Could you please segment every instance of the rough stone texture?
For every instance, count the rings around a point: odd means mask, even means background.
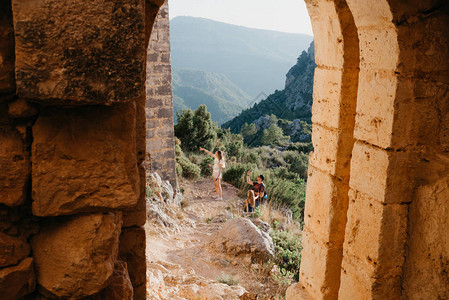
[[[14,33],[12,16],[11,5],[11,0],[0,1],[0,103],[3,99],[2,95],[7,95],[15,91],[14,56]]]
[[[131,208],[137,204],[139,193],[139,177],[136,158],[135,131],[135,103],[131,103],[109,107],[86,107],[68,110],[50,109],[43,112],[33,127],[32,172],[33,176],[33,214],[40,216],[52,216],[85,212]]]
[[[1,232],[0,233],[0,267],[3,267],[17,264],[21,260],[28,256],[30,249],[29,245],[24,238],[15,237],[7,235]]]
[[[208,279],[196,274],[193,268],[187,271],[178,265],[160,261],[154,262],[148,261],[147,274],[148,279],[147,284],[147,289],[148,299],[156,300],[177,299],[196,299],[200,300],[213,299],[231,300],[238,299],[246,299],[238,297],[246,293],[245,289],[238,285],[231,286]]]
[[[300,269],[300,282],[306,293],[315,299],[337,299],[340,282],[340,276],[347,208],[349,201],[348,197],[351,154],[354,144],[353,132],[355,121],[359,68],[359,42],[353,18],[345,1],[305,1],[311,18],[315,39],[315,60],[317,64],[315,71],[312,113],[313,129],[312,140],[315,151],[310,155],[309,178],[306,195],[304,237],[303,242],[302,263]]]
[[[35,261],[39,291],[45,295],[52,297],[63,297],[77,299],[95,294],[106,287],[113,272],[118,252],[118,241],[121,230],[121,213],[109,213],[105,214],[96,214],[68,217],[46,221],[38,235],[33,238],[31,242]]]
[[[122,261],[116,261],[113,274],[112,274],[109,285],[102,291],[98,294],[88,299],[93,300],[101,300],[105,299],[116,300],[133,300],[133,288],[129,277],[126,263]]]
[[[0,181],[0,186],[2,186],[2,190],[0,194],[0,204],[4,204],[10,206],[16,206],[24,204],[30,175],[30,166],[29,155],[26,150],[24,141],[19,133],[15,128],[8,124],[4,124],[0,115]],[[1,110],[0,106],[0,114],[2,114]]]
[[[226,222],[218,232],[212,236],[208,244],[213,249],[236,256],[241,255],[250,255],[252,260],[257,261],[265,261],[274,258],[274,248],[272,240],[269,234],[260,230],[249,220],[245,218],[236,218]]]
[[[12,300],[19,299],[35,290],[35,278],[32,258],[26,258],[17,265],[9,268],[0,269],[0,299],[5,299]]]
[[[132,227],[130,228],[123,228],[120,238],[119,256],[121,260],[125,261],[127,263],[130,279],[134,289],[134,299],[138,300],[146,298],[146,263],[145,246],[146,244],[145,229],[141,227]]]
[[[46,102],[100,104],[129,101],[143,95],[145,80],[145,33],[144,0],[132,0],[125,3],[99,0],[80,3],[76,1],[64,0],[27,1],[13,0],[13,14],[15,34],[15,43],[17,92],[20,97]]]
[[[164,180],[169,180],[172,186],[176,189],[177,186],[175,164],[174,141],[173,116],[173,101],[171,81],[170,43],[169,28],[168,1],[165,2],[160,9],[155,22],[147,51],[147,67],[146,96],[146,112],[147,126],[146,130],[147,142],[147,152],[151,155],[152,170],[159,172]]]
[[[315,74],[313,114],[314,131],[312,139],[316,150],[310,161],[300,282],[303,289],[316,299],[447,299],[448,274],[446,230],[448,178],[448,128],[445,124],[449,115],[447,74],[449,69],[449,3],[433,1],[373,1],[359,0],[333,1],[306,1],[314,30],[317,68]],[[344,251],[338,255],[342,242]],[[341,267],[341,276],[335,275]],[[300,291],[297,286],[291,290]],[[346,217],[345,207],[349,209]]]
[[[285,298],[287,300],[313,300],[313,299],[307,292],[305,288],[298,283],[295,283],[287,288]]]
[[[16,118],[28,118],[33,116],[37,114],[38,111],[37,108],[29,104],[26,100],[23,99],[19,99],[9,104],[8,108],[8,112],[11,117]]]

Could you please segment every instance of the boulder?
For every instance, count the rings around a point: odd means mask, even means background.
[[[121,213],[96,214],[75,216],[59,219],[47,220],[42,226],[39,234],[32,239],[31,243],[35,261],[39,290],[42,294],[52,298],[57,297],[62,298],[77,299],[98,293],[107,286],[114,270],[114,265],[117,257],[119,236],[121,231]]]
[[[11,126],[6,124],[1,124],[0,120],[0,185],[2,187],[2,191],[0,195],[0,204],[4,204],[8,206],[18,206],[24,204],[26,195],[26,187],[30,177],[30,164],[29,155],[26,151],[24,142],[19,132]]]
[[[267,223],[258,218],[257,219],[253,219],[251,220],[253,224],[257,226],[260,230],[266,233],[269,233],[271,230],[271,226]]]
[[[147,220],[152,223],[157,224],[158,226],[170,228],[174,230],[178,230],[178,223],[172,218],[168,215],[166,213],[163,208],[165,208],[166,207],[162,204],[152,201],[147,201]]]
[[[12,300],[19,299],[35,290],[35,278],[32,258],[25,258],[16,266],[5,268],[0,270],[0,299],[5,299]]]
[[[258,228],[249,220],[245,218],[236,218],[226,222],[220,230],[210,238],[209,245],[211,248],[221,252],[231,254],[236,256],[243,255],[249,255],[252,261],[256,261],[265,262],[266,260],[274,258],[274,248],[272,240],[269,235]]]
[[[136,115],[135,103],[106,107],[93,106],[69,109],[59,109],[49,108],[41,113],[33,127],[32,168],[32,182],[33,214],[39,216],[53,216],[74,214],[80,212],[91,212],[121,210],[128,208],[134,208],[138,203],[140,192],[140,185],[139,172],[137,167],[135,119]]]
[[[145,96],[145,62],[146,54],[145,31],[145,0],[133,0],[122,2],[95,0],[81,2],[68,0],[25,1],[12,0],[12,4],[15,41],[15,72],[18,96],[25,98],[52,104],[111,104],[119,102],[126,102]]]
[[[5,234],[0,232],[0,267],[15,265],[24,258],[28,256],[30,249],[30,247],[24,238],[22,238],[11,236]]]

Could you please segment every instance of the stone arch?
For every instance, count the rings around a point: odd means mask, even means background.
[[[338,153],[343,144],[337,144],[325,152],[319,141],[333,142],[315,129],[313,137],[315,152],[311,157],[309,172],[311,176],[307,189],[305,237],[300,277],[300,284],[289,289],[287,299],[304,290],[315,299],[350,299],[447,298],[448,249],[449,241],[442,227],[448,222],[445,216],[449,208],[446,200],[448,193],[448,127],[446,123],[449,111],[448,106],[449,36],[449,5],[443,1],[414,1],[407,3],[400,1],[365,1],[361,0],[325,1],[307,1],[316,40],[316,61],[321,61],[320,55],[347,54],[336,47],[329,53],[319,49],[334,38],[331,24],[343,21],[336,9],[341,2],[346,3],[358,36],[358,53],[359,67],[352,138],[354,142],[347,175],[348,184],[340,195],[331,180],[314,180],[317,162],[333,163],[328,153]],[[319,116],[322,112],[321,93],[328,97],[335,93],[325,85],[332,79],[319,77],[320,68],[315,76],[313,119],[315,128],[320,128]],[[339,245],[328,238],[341,226],[330,227],[331,221],[339,219],[346,224],[338,236],[344,249],[332,246]],[[334,110],[326,119],[331,120],[340,114]],[[347,214],[344,206],[334,203],[347,203]]]

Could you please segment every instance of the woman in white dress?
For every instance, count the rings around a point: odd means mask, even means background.
[[[223,200],[222,195],[221,178],[222,180],[222,170],[225,166],[224,158],[222,152],[219,150],[215,152],[215,154],[203,148],[200,148],[200,151],[203,151],[210,155],[210,156],[214,157],[214,161],[213,172],[212,176],[215,188],[217,194],[218,200]]]

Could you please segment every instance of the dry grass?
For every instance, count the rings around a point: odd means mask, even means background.
[[[279,223],[283,224],[287,224],[288,222],[287,218],[282,213],[280,209],[281,208],[279,204],[276,204],[272,202],[269,202],[262,205],[261,206],[261,220],[271,225],[273,225],[276,221]]]

